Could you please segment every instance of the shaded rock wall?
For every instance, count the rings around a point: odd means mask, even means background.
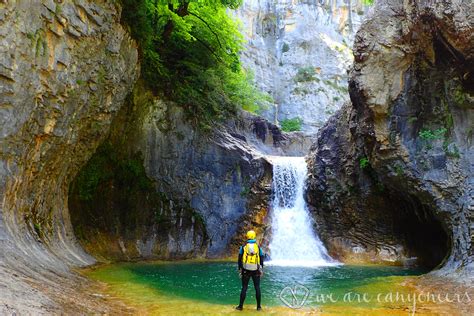
[[[70,205],[74,227],[83,245],[94,254],[109,258],[131,259],[136,258],[170,258],[200,256],[214,257],[228,255],[237,249],[232,248],[234,238],[241,239],[240,233],[250,226],[257,227],[262,232],[266,231],[267,200],[270,190],[271,167],[263,155],[289,153],[301,156],[308,144],[296,134],[289,135],[281,132],[276,126],[259,117],[243,113],[223,124],[217,123],[212,132],[203,132],[186,121],[181,107],[153,95],[139,83],[115,121],[108,140],[111,151],[106,153],[98,151],[89,163],[106,160],[105,168],[94,167],[98,170],[108,170],[105,174],[96,175],[93,167],[83,169],[71,188]],[[90,196],[81,196],[81,190],[87,191],[90,180],[96,182]],[[130,180],[121,180],[138,168],[144,168]],[[146,187],[141,186],[139,178],[150,185]],[[104,246],[98,246],[97,241],[102,239]]]
[[[309,157],[311,172],[309,183],[308,199],[313,207],[322,237],[335,252],[337,248],[348,256],[366,256],[373,260],[403,260],[407,257],[418,257],[418,263],[431,267],[444,266],[443,271],[451,271],[457,267],[472,267],[472,226],[473,150],[472,145],[473,99],[472,76],[474,56],[473,21],[473,7],[467,1],[405,2],[384,0],[377,2],[374,12],[363,25],[357,34],[354,47],[355,62],[351,72],[350,89],[352,101],[322,129]],[[344,235],[341,228],[349,230]]]
[[[130,260],[148,258],[182,258],[199,256],[205,248],[206,234],[202,219],[188,204],[168,198],[165,194],[156,191],[154,183],[146,174],[143,164],[143,157],[139,153],[129,156],[108,139],[98,149],[94,155],[84,167],[71,185],[69,203],[71,211],[71,220],[75,233],[87,252],[103,260]]]
[[[137,49],[119,23],[119,7],[104,1],[1,1],[0,6],[0,213],[0,276],[2,283],[0,290],[0,309],[7,305],[6,313],[15,312],[33,313],[41,306],[53,313],[58,301],[69,302],[74,299],[64,294],[74,292],[62,279],[65,275],[74,280],[71,284],[81,285],[80,279],[68,274],[70,264],[82,265],[94,262],[76,243],[70,224],[67,200],[68,187],[78,170],[90,157],[105,135],[111,121],[135,80],[137,60]],[[92,298],[84,298],[84,302],[90,302]],[[38,292],[39,286],[47,289]]]

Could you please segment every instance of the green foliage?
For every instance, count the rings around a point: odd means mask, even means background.
[[[332,115],[336,112],[332,109],[326,109],[325,112],[325,114],[330,115]]]
[[[131,35],[135,39],[142,45],[151,45],[154,38],[155,37],[152,33],[152,22],[149,16],[150,12],[148,11],[147,4],[148,1],[142,0],[120,0],[123,8],[121,18],[123,23],[127,24],[130,28]]]
[[[285,53],[289,51],[290,49],[290,48],[289,44],[285,42],[284,44],[283,42],[282,49],[282,53]]]
[[[89,201],[93,199],[99,185],[112,179],[117,179],[120,183],[129,184],[136,184],[143,190],[149,189],[153,186],[152,182],[147,176],[143,166],[141,157],[137,155],[131,158],[122,157],[119,153],[115,151],[111,143],[106,142],[100,146],[92,157],[79,173],[76,180],[76,184],[78,195],[81,200]]]
[[[342,86],[337,83],[337,80],[324,80],[324,83],[330,86],[336,90],[343,94],[347,94],[348,92],[348,90],[347,86]]]
[[[364,169],[370,166],[370,162],[368,158],[366,157],[361,157],[359,161],[359,165],[361,169]]]
[[[335,48],[335,50],[341,53],[344,51],[344,46],[340,46],[336,45]]]
[[[453,98],[455,102],[456,105],[461,108],[467,107],[468,96],[467,95],[463,90],[461,86],[457,85],[453,90],[452,95],[453,93]]]
[[[298,117],[294,117],[296,118],[282,120],[280,123],[281,125],[281,129],[286,132],[289,132],[300,131],[302,126],[302,119]]]
[[[35,223],[37,222],[33,223],[34,230],[36,234],[39,238],[42,238],[43,236],[43,231],[40,223]]]
[[[442,139],[447,131],[447,129],[445,128],[439,128],[441,129],[433,130],[425,129],[419,132],[419,137],[423,139],[424,140],[430,141],[433,140]]]
[[[296,94],[306,95],[310,93],[311,92],[308,88],[304,87],[300,87],[298,86],[294,88],[293,93]]]
[[[394,170],[395,168],[395,173],[400,177],[404,175],[404,169],[402,165],[398,164],[396,166],[395,164]]]
[[[364,5],[373,5],[375,1],[376,0],[363,0]]]
[[[451,113],[449,112],[448,112],[445,118],[445,124],[447,128],[447,129],[451,129],[454,125],[454,119]]]
[[[412,116],[408,118],[407,122],[410,124],[411,124],[417,121],[419,119],[415,116]]]
[[[314,67],[310,66],[307,67],[299,68],[296,75],[295,74],[294,80],[297,82],[307,82],[312,81],[318,79],[314,76],[316,75],[316,71]]]
[[[274,100],[267,94],[264,94],[256,90],[253,86],[254,77],[252,72],[248,72],[236,73],[232,72],[228,74],[227,80],[224,84],[224,88],[227,92],[228,97],[233,104],[240,104],[243,110],[253,113],[258,113],[262,110],[268,108],[268,104]]]
[[[62,13],[62,5],[60,4],[56,4],[55,11],[55,15],[58,16]]]
[[[103,65],[100,65],[98,70],[98,74],[97,78],[99,83],[101,84],[105,82],[107,76],[106,71],[106,70]]]
[[[29,224],[29,228],[31,232],[35,234],[36,237],[40,240],[45,240],[51,235],[52,231],[52,213],[50,212],[42,213],[38,213],[36,209],[30,209],[24,213],[24,221]]]
[[[156,93],[162,94],[182,106],[191,121],[205,127],[235,112],[238,107],[255,112],[268,100],[268,96],[259,91],[252,83],[251,76],[241,66],[239,56],[244,39],[238,30],[238,24],[227,15],[226,9],[235,9],[241,4],[241,0],[194,0],[189,1],[179,0],[122,0],[123,10],[122,21],[130,27],[131,34],[139,43],[141,50],[142,77],[149,87]]]
[[[443,144],[443,149],[446,155],[447,156],[453,158],[459,159],[461,156],[460,152],[456,144],[445,141]]]
[[[46,40],[44,38],[44,31],[40,30],[39,30],[35,32],[37,33],[31,34],[32,33],[27,34],[27,37],[32,41],[35,48],[35,57],[43,56],[46,54],[47,50],[48,49]]]
[[[435,140],[439,140],[444,138],[447,131],[446,127],[434,130],[424,129],[419,132],[419,136],[426,144],[426,148],[431,150],[433,146],[432,146],[431,142]]]
[[[250,191],[250,187],[244,186],[240,194],[241,197],[247,197],[249,195]]]

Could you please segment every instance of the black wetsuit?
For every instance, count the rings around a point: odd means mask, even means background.
[[[260,278],[260,270],[252,271],[246,270],[243,268],[243,264],[242,260],[243,254],[239,252],[238,261],[238,267],[242,274],[242,287],[240,295],[240,300],[239,307],[243,307],[250,279],[251,277],[255,288],[257,304],[257,308],[261,308],[261,301]],[[259,248],[260,254],[260,264],[263,268],[263,254]],[[243,246],[240,248],[243,249]]]

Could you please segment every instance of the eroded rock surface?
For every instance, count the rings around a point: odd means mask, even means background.
[[[41,310],[50,313],[59,313],[58,302],[70,306],[72,312],[88,310],[87,304],[97,307],[93,297],[83,296],[83,303],[74,300],[75,286],[80,287],[84,280],[69,273],[69,266],[90,264],[95,261],[77,245],[70,223],[67,201],[68,186],[78,170],[90,157],[105,135],[114,116],[134,82],[137,70],[137,51],[135,45],[119,23],[120,9],[110,2],[96,1],[1,1],[0,6],[0,240],[0,313],[18,313],[33,314]],[[105,306],[96,310],[108,310]]]
[[[473,140],[474,105],[473,74],[474,56],[473,7],[471,1],[405,1],[386,0],[377,2],[372,14],[357,33],[354,49],[355,62],[351,72],[350,89],[352,104],[347,105],[321,130],[309,156],[311,172],[308,194],[321,236],[333,253],[349,260],[400,261],[415,261],[428,267],[444,267],[439,273],[461,268],[458,272],[472,278],[473,244],[473,165],[474,161]]]

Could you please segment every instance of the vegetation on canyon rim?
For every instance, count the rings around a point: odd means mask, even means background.
[[[299,117],[294,117],[296,118],[286,119],[281,121],[280,123],[281,125],[281,129],[286,132],[288,132],[301,131],[302,125],[303,120]]]
[[[227,15],[226,9],[237,9],[240,5],[242,0],[218,0],[196,1],[171,0],[167,1],[145,0],[122,0],[123,9],[122,20],[130,29],[132,35],[140,45],[142,76],[149,86],[156,94],[162,95],[179,104],[184,108],[189,119],[197,125],[206,128],[210,127],[211,122],[233,115],[238,108],[252,112],[256,112],[270,100],[269,96],[259,91],[252,83],[253,76],[240,65],[239,53],[243,46],[243,38],[239,31],[237,22]]]

